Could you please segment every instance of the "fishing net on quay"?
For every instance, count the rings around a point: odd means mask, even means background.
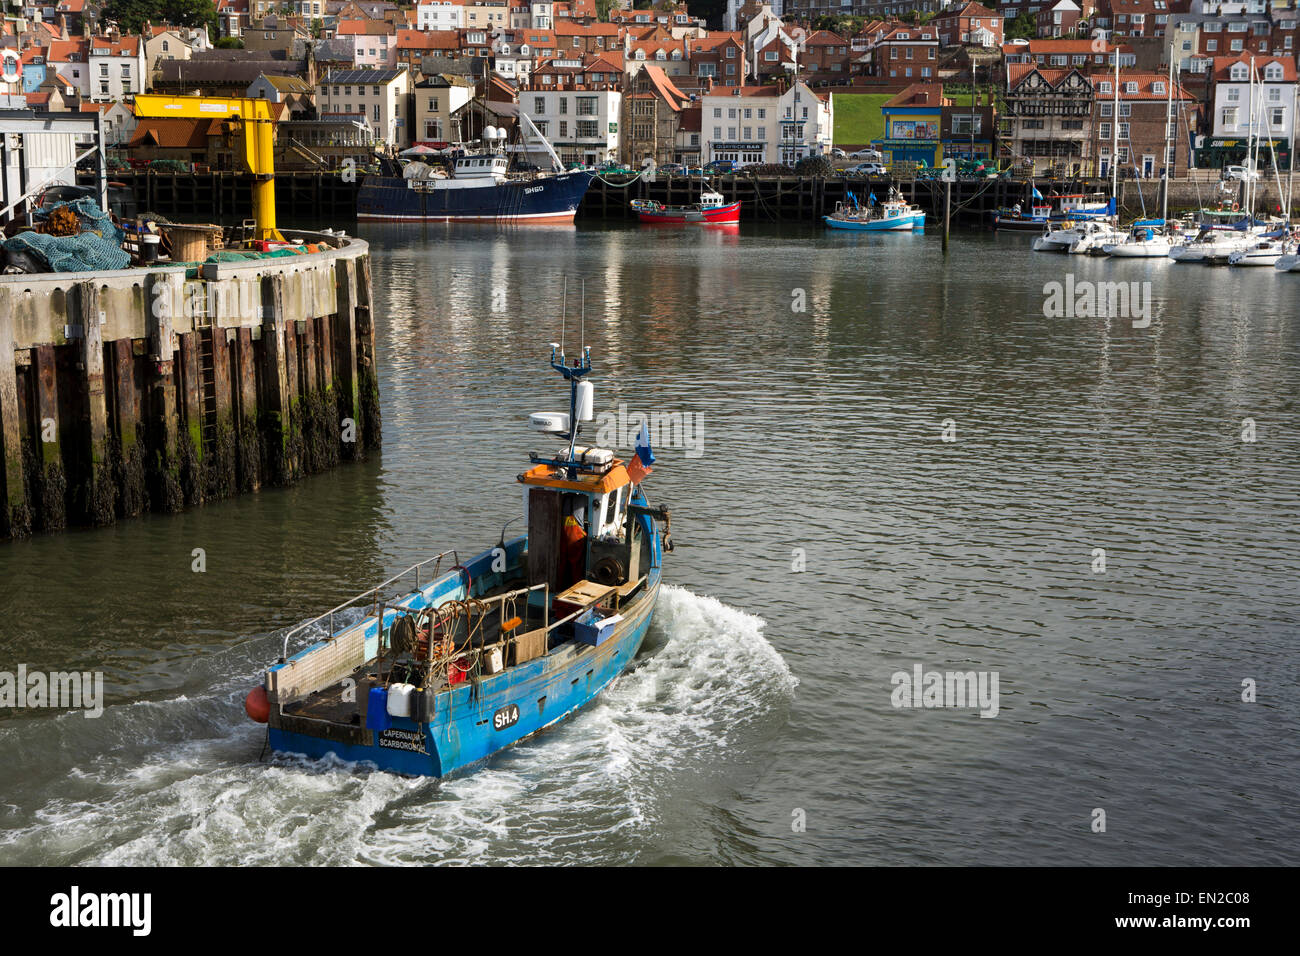
[[[126,235],[92,199],[78,199],[35,210],[33,215],[38,224],[38,231],[24,231],[0,244],[4,248],[5,272],[53,272],[60,273],[122,270],[129,267],[132,258],[121,246]]]

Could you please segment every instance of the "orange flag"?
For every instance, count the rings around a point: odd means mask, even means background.
[[[650,474],[653,469],[643,463],[639,456],[634,455],[629,463],[627,464],[626,469],[633,484],[640,484],[646,476]]]

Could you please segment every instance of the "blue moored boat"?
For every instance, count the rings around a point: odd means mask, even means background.
[[[610,451],[576,445],[581,422],[592,420],[589,348],[570,365],[553,345],[550,364],[570,383],[570,413],[531,415],[534,428],[566,443],[554,457],[530,455],[532,466],[517,478],[523,486],[526,532],[461,563],[453,551],[430,558],[285,635],[285,654],[245,700],[249,717],[269,723],[269,744],[275,751],[372,763],[380,769],[408,775],[442,776],[469,768],[497,752],[548,727],[590,702],[631,664],[650,626],[660,584],[663,554],[672,550],[668,510],[650,507],[639,484],[653,458],[646,440],[625,464]],[[291,657],[287,650],[293,636],[322,629],[327,636]]]
[[[853,193],[849,193],[850,203],[837,203],[833,214],[822,217],[829,228],[864,231],[910,231],[924,228],[925,212],[919,207],[910,205],[897,195],[876,206],[859,204]]]

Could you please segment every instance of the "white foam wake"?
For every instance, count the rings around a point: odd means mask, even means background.
[[[183,716],[162,705],[133,711],[133,724],[147,713],[160,721],[143,739],[158,741],[114,760],[97,756],[78,762],[76,786],[49,800],[22,828],[0,835],[0,857],[8,861],[152,865],[249,863],[316,864],[427,862],[632,862],[678,800],[698,794],[699,777],[722,777],[784,722],[797,680],[764,635],[762,619],[678,587],[662,588],[649,643],[653,650],[582,712],[548,733],[505,752],[471,775],[449,781],[409,780],[336,762],[278,759],[268,765],[256,762],[262,731],[244,720],[238,698],[222,692],[223,714],[201,734],[179,741],[166,722]]]

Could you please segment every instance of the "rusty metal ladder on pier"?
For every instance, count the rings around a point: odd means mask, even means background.
[[[211,324],[197,328],[198,344],[199,375],[202,392],[202,410],[201,433],[203,449],[207,453],[216,448],[217,408],[214,350],[213,336],[218,332]]]

